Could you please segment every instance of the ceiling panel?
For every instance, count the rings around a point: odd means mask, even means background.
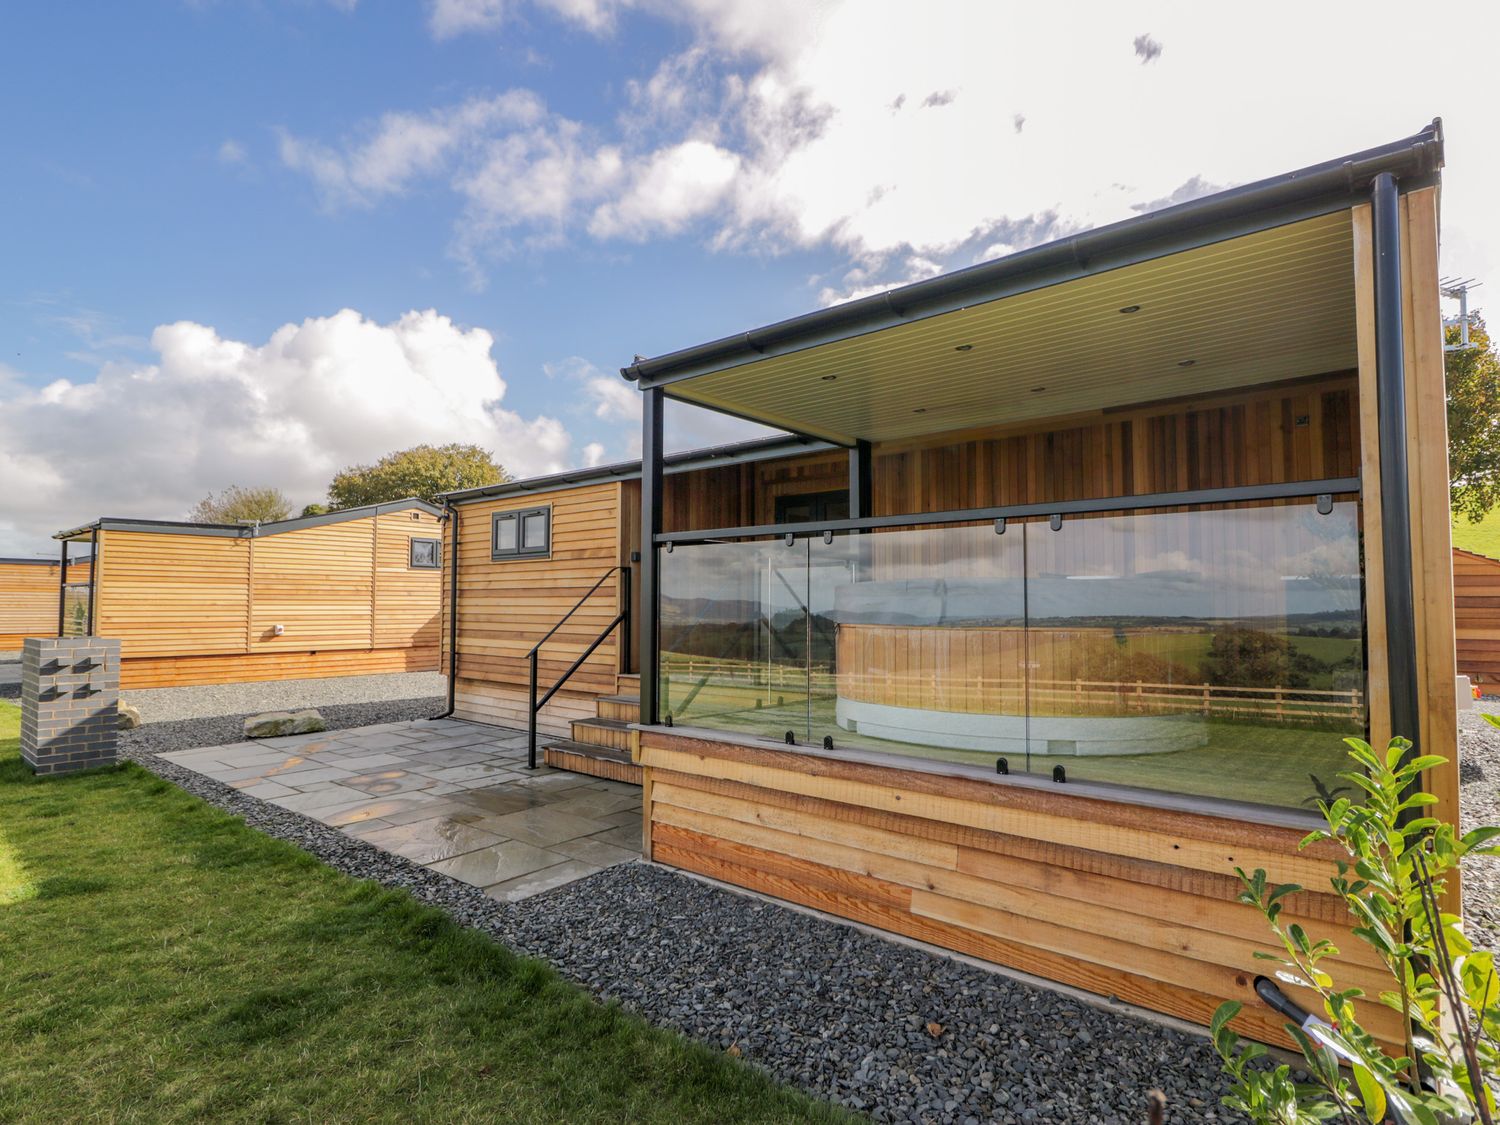
[[[669,395],[832,440],[888,440],[962,428],[1034,419],[1248,386],[1355,367],[1351,215],[1344,211],[820,346],[751,362],[669,385]]]

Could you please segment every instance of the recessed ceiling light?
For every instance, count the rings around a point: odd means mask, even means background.
[[[960,352],[967,352],[973,350],[973,344],[962,344],[955,346],[954,350]]]
[[[835,374],[830,374],[821,377],[821,381],[834,381],[839,377]]]
[[[1185,359],[1178,362],[1178,366],[1185,368],[1194,366],[1196,362],[1196,359],[1188,358],[1190,359]]]
[[[1141,307],[1139,304],[1132,304],[1120,308],[1119,311],[1122,314],[1132,314],[1140,311]]]

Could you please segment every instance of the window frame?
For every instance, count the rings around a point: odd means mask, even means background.
[[[424,570],[428,569],[441,570],[442,566],[442,539],[435,537],[428,537],[410,536],[408,550],[408,569],[417,570]],[[433,563],[417,563],[416,558],[416,545],[419,543],[431,544],[433,548]]]
[[[494,512],[491,516],[491,561],[506,561],[518,559],[539,559],[550,558],[552,542],[552,505],[542,505],[521,509],[513,509]],[[526,518],[537,515],[544,516],[544,544],[539,548],[527,548],[524,544],[524,529]],[[502,549],[499,545],[499,529],[502,522],[513,522],[515,529],[515,547]]]

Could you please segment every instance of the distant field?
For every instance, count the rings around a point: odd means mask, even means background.
[[[1495,558],[1500,558],[1500,508],[1489,513],[1484,519],[1477,523],[1472,523],[1466,518],[1461,517],[1454,520],[1452,527],[1452,540],[1455,547]]]

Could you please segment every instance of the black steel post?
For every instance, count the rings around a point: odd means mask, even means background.
[[[626,564],[620,568],[621,624],[621,642],[622,658],[620,662],[622,668],[627,674],[631,669],[631,635],[632,573],[630,565]]]
[[[664,396],[661,388],[646,388],[642,390],[641,547],[641,618],[639,625],[641,722],[650,725],[660,722],[658,684],[660,637],[659,632],[659,550],[655,539],[662,529],[663,453],[663,430]]]
[[[538,656],[538,651],[534,647],[529,656],[528,769],[536,769],[537,725]]]
[[[64,539],[61,543],[58,607],[58,616],[57,637],[65,637],[66,592],[67,586],[68,552],[68,540]]]
[[[91,554],[89,566],[89,584],[88,611],[86,635],[93,636],[95,627],[95,616],[97,581],[99,566],[99,551],[100,533],[97,525],[91,535]]]
[[[1377,409],[1379,430],[1380,482],[1390,724],[1391,734],[1419,742],[1420,686],[1417,681],[1417,643],[1412,578],[1413,567],[1410,516],[1399,201],[1396,181],[1390,173],[1381,173],[1372,184]]]
[[[864,519],[873,515],[872,479],[872,447],[869,441],[859,440],[849,450],[849,519]]]
[[[456,708],[456,684],[458,627],[459,533],[459,509],[445,498],[444,505],[446,510],[444,518],[453,532],[449,560],[449,583],[448,636],[449,654],[447,678],[447,706],[445,712],[433,718],[444,719],[451,717]]]

